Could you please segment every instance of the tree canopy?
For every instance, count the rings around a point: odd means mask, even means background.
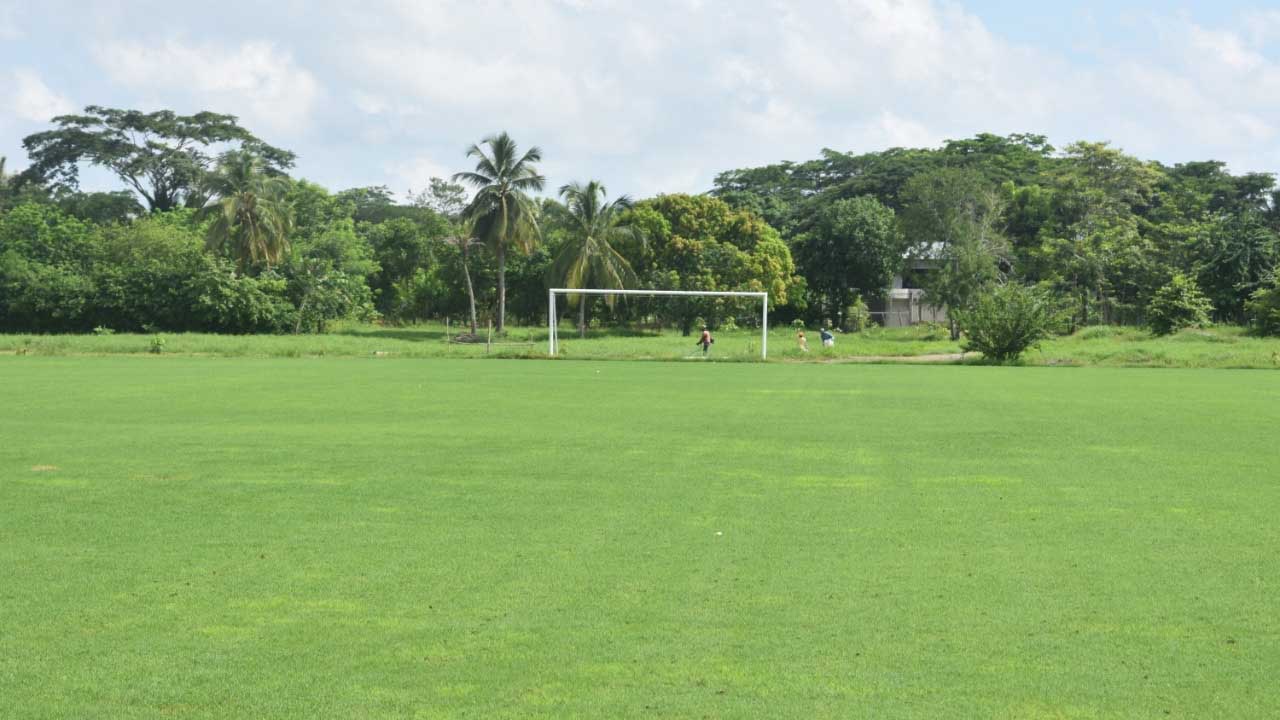
[[[187,205],[201,205],[199,189],[213,161],[213,149],[229,146],[258,155],[267,171],[280,172],[293,166],[295,154],[267,144],[239,125],[235,116],[206,112],[185,116],[166,110],[147,113],[140,111],[88,106],[82,114],[57,116],[52,121],[56,128],[27,136],[21,141],[32,163],[23,174],[23,179],[73,191],[78,188],[80,164],[87,163],[108,169],[142,197],[151,211],[164,211]]]
[[[405,198],[380,185],[331,190],[288,174],[295,156],[261,141],[229,114],[130,111],[92,106],[24,139],[32,164],[15,177],[11,160],[0,162],[0,328],[12,331],[83,331],[97,327],[283,333],[317,331],[337,317],[409,322],[436,317],[492,318],[501,329],[507,321],[545,323],[547,284],[619,286],[660,289],[768,291],[774,322],[838,320],[862,297],[875,312],[898,272],[935,302],[974,318],[1002,283],[1030,289],[1068,313],[1073,327],[1104,322],[1154,326],[1174,308],[1191,308],[1193,318],[1272,328],[1280,253],[1280,189],[1270,173],[1236,173],[1212,159],[1169,166],[1143,160],[1102,142],[1076,142],[1056,150],[1044,136],[980,134],[929,148],[895,148],[855,154],[825,149],[813,159],[722,171],[707,195],[665,194],[632,202],[625,195],[609,202],[599,181],[563,186],[562,203],[545,196],[539,148],[522,149],[505,133],[490,135],[455,158],[474,166],[447,179],[424,177],[424,190]],[[689,330],[694,323],[753,322],[754,310],[732,299],[664,298],[640,306],[599,305],[590,311],[602,323],[640,317]],[[79,189],[79,171],[87,163],[114,172],[123,187],[103,192]]]

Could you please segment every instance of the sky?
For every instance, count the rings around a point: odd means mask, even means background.
[[[517,0],[512,2],[408,0],[221,0],[214,12],[204,3],[131,0],[0,2],[0,149],[12,170],[27,165],[20,138],[49,127],[49,118],[91,105],[231,113],[260,138],[299,154],[295,174],[334,189],[381,184],[401,193],[426,187],[429,178],[470,169],[464,149],[489,133],[506,129],[520,144],[540,146],[549,187],[595,177],[613,193],[705,192],[720,171],[817,156],[823,148],[863,153],[895,146],[924,147],[982,132],[1046,134],[1058,148],[1077,140],[1104,140],[1140,157],[1171,163],[1216,158],[1237,171],[1280,171],[1280,8],[1275,3],[1216,0],[1045,3],[1007,0],[843,0],[772,2],[745,0]],[[88,173],[88,189],[116,189],[109,175]]]

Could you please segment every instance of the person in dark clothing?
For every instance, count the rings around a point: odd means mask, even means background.
[[[821,342],[823,347],[834,347],[834,336],[830,331],[825,328],[820,328],[820,334]]]

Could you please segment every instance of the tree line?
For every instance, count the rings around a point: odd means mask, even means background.
[[[1201,304],[1205,319],[1240,323],[1265,314],[1280,252],[1280,193],[1271,174],[1233,175],[1217,161],[1163,167],[1099,143],[1076,143],[1059,152],[1038,135],[980,136],[930,149],[896,149],[858,155],[827,151],[817,160],[722,172],[707,195],[612,196],[598,179],[566,182],[549,198],[538,147],[522,148],[504,132],[488,136],[459,155],[472,168],[435,179],[400,203],[386,186],[332,191],[291,175],[294,153],[266,144],[228,115],[133,111],[89,106],[83,114],[53,118],[51,129],[24,138],[30,166],[10,176],[0,161],[0,332],[126,331],[320,332],[335,318],[403,322],[446,317],[464,320],[473,336],[484,317],[496,324],[544,322],[548,286],[769,291],[776,319],[845,325],[921,258],[936,270],[915,279],[937,303],[963,311],[1000,284],[1034,285],[1053,298],[1071,325],[1149,322],[1154,301],[1174,297]],[[753,322],[752,309],[726,299],[667,298],[639,304],[571,297],[569,312],[582,329],[594,320],[658,322],[688,332],[698,323]],[[117,176],[121,191],[84,192],[78,174],[88,164]]]
[[[729,171],[717,176],[712,194],[734,207],[759,213],[784,236],[809,287],[810,313],[841,317],[858,297],[876,298],[894,275],[921,258],[937,269],[917,280],[938,303],[963,310],[991,285],[1010,282],[1037,286],[1057,302],[1070,327],[1101,323],[1160,325],[1152,315],[1153,303],[1181,287],[1189,304],[1201,306],[1206,320],[1241,324],[1257,316],[1274,291],[1280,254],[1280,192],[1271,173],[1232,174],[1221,161],[1190,162],[1171,166],[1138,159],[1104,143],[1077,142],[1058,152],[1042,135],[981,135],[930,149],[895,149],[858,155],[826,150],[816,160]]]

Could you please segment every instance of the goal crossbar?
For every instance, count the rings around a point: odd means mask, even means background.
[[[724,297],[751,297],[761,299],[761,358],[767,360],[768,310],[768,292],[732,291],[692,291],[670,290],[630,290],[551,288],[548,292],[548,327],[549,333],[548,344],[549,356],[555,356],[558,351],[558,319],[556,297],[560,295],[616,295],[661,296]]]

